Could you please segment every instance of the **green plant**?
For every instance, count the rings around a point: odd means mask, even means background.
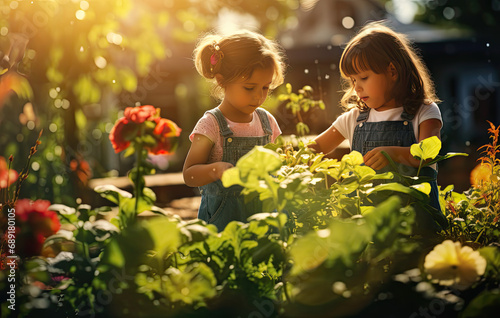
[[[479,158],[480,164],[471,172],[471,179],[475,183],[469,190],[462,193],[457,193],[453,191],[453,186],[449,186],[442,191],[441,195],[443,203],[446,208],[446,214],[451,226],[445,233],[445,237],[462,243],[474,246],[485,246],[493,242],[497,242],[500,234],[500,160],[498,157],[500,147],[498,140],[500,126],[496,127],[490,122],[490,127],[488,130],[490,132],[491,143],[481,147],[477,150],[483,150],[483,156]]]
[[[313,91],[312,87],[307,85],[300,89],[299,88],[298,94],[292,92],[292,88],[291,84],[287,83],[286,86],[286,93],[281,94],[277,97],[281,101],[287,101],[286,108],[291,110],[293,115],[297,118],[298,122],[296,125],[296,129],[299,136],[303,136],[309,133],[310,130],[307,124],[304,123],[301,113],[308,112],[311,108],[318,107],[323,110],[325,109],[325,105],[322,99],[318,100],[313,100]]]
[[[363,161],[361,154],[353,152],[343,157],[341,161],[330,159],[324,159],[324,154],[314,154],[301,142],[298,151],[286,145],[269,145],[268,148],[275,148],[277,152],[261,147],[257,147],[239,160],[235,167],[230,169],[223,175],[222,180],[224,186],[230,186],[236,184],[243,186],[243,194],[251,196],[258,196],[263,203],[264,211],[288,211],[296,224],[296,230],[301,231],[307,231],[324,227],[332,217],[350,217],[363,214],[385,200],[395,192],[400,193],[407,199],[405,205],[411,202],[425,199],[427,194],[421,192],[419,185],[408,187],[393,182],[373,186],[374,181],[392,179],[392,173],[377,174],[375,170],[362,165]]]
[[[280,143],[255,148],[224,174],[222,182],[227,186],[237,184],[244,187],[243,193],[249,197],[258,196],[263,202],[265,211],[254,215],[245,223],[233,221],[220,233],[211,225],[199,220],[184,221],[155,207],[153,197],[150,208],[162,213],[152,218],[127,217],[114,226],[101,218],[107,218],[109,213],[137,213],[133,194],[109,186],[102,193],[118,204],[118,209],[81,205],[75,209],[61,205],[53,205],[52,209],[57,210],[64,225],[73,227],[46,239],[47,258],[35,258],[26,263],[28,287],[22,297],[32,307],[23,307],[22,316],[45,316],[92,315],[96,317],[167,317],[250,316],[263,313],[268,317],[303,317],[387,315],[410,316],[439,302],[442,315],[457,314],[455,307],[461,304],[464,316],[482,315],[496,311],[498,298],[499,264],[498,247],[494,245],[480,248],[478,253],[465,246],[461,251],[462,259],[470,255],[479,260],[479,253],[486,262],[460,293],[435,283],[434,279],[447,279],[453,272],[454,253],[442,253],[440,262],[452,264],[444,268],[434,267],[432,281],[425,271],[432,265],[422,266],[423,254],[430,249],[429,242],[412,235],[415,218],[414,203],[427,198],[426,187],[419,184],[420,178],[415,179],[413,186],[392,182],[392,173],[379,173],[363,165],[362,155],[354,151],[337,161],[312,152],[300,141],[296,148]],[[454,193],[450,187],[441,194],[457,200],[472,200],[465,194]],[[483,232],[480,241],[487,237],[494,243],[499,241],[490,233]],[[422,158],[427,158],[425,142],[420,148]],[[136,196],[143,195],[143,191],[134,191]],[[472,263],[472,258],[460,266]],[[389,182],[375,185],[379,180]],[[469,207],[462,203],[465,213]],[[136,177],[131,182],[141,182]]]

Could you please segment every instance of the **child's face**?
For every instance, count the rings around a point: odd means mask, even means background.
[[[395,101],[392,95],[392,91],[394,84],[394,79],[389,70],[385,73],[377,74],[371,70],[367,70],[350,76],[353,82],[354,88],[358,96],[369,108],[381,111],[391,109],[396,107]]]
[[[273,68],[261,69],[263,68],[256,68],[253,72],[250,78],[243,78],[234,82],[227,84],[225,88],[225,93],[223,103],[227,106],[231,107],[232,110],[243,115],[248,115],[253,113],[255,109],[262,105],[268,95],[270,85],[272,81],[274,73]]]

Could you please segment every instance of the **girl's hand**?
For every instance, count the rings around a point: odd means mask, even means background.
[[[233,167],[234,167],[233,164],[225,162],[217,162],[212,164],[212,170],[211,172],[215,174],[215,178],[217,179],[221,179],[223,172]]]
[[[409,147],[385,146],[387,147],[378,147],[373,149],[365,154],[363,158],[366,166],[368,166],[376,170],[382,169],[389,164],[388,160],[382,153],[382,151],[386,152],[393,161],[405,165],[415,167],[419,167],[420,161],[415,159],[411,154],[411,148]]]
[[[382,154],[382,151],[385,151],[392,158],[394,157],[392,153],[392,148],[390,147],[378,147],[369,151],[365,154],[363,158],[366,166],[376,170],[379,170],[383,168],[389,164],[389,162],[386,157]]]

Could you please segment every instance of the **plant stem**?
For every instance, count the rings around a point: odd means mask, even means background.
[[[418,169],[416,177],[418,177],[420,173],[420,171],[422,167],[423,163],[423,159],[421,158]]]
[[[138,202],[141,195],[142,190],[142,186],[139,186],[142,176],[142,171],[141,167],[143,159],[143,152],[142,145],[138,143],[136,151],[137,153],[136,172],[134,188],[135,195],[134,210],[133,218],[137,217],[138,211]]]

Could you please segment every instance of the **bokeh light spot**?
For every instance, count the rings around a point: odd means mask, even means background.
[[[55,183],[59,184],[59,185],[63,183],[64,182],[64,178],[60,175],[56,175],[54,179]]]
[[[55,123],[51,123],[49,126],[49,130],[54,133],[55,132],[56,132],[58,128],[56,124]]]
[[[49,96],[54,99],[57,98],[58,94],[57,90],[54,88],[52,89],[50,89],[49,92]]]
[[[85,1],[81,1],[80,4],[80,8],[83,10],[88,10],[89,8],[89,2]]]
[[[81,10],[77,10],[79,11],[76,11],[75,16],[78,20],[82,20],[84,19],[86,15],[85,11]]]
[[[35,126],[35,122],[30,120],[31,121],[28,121],[26,125],[29,130],[33,130],[34,129],[36,125]]]
[[[352,29],[354,26],[355,22],[353,18],[349,16],[347,16],[342,19],[342,26],[347,29]]]
[[[40,164],[38,162],[34,161],[31,165],[32,170],[37,171],[40,169]]]
[[[453,8],[449,7],[445,7],[443,10],[443,16],[448,20],[452,20],[455,16],[455,10]]]
[[[106,67],[107,65],[107,61],[104,57],[100,56],[98,56],[94,58],[94,61],[97,67],[102,69]]]

